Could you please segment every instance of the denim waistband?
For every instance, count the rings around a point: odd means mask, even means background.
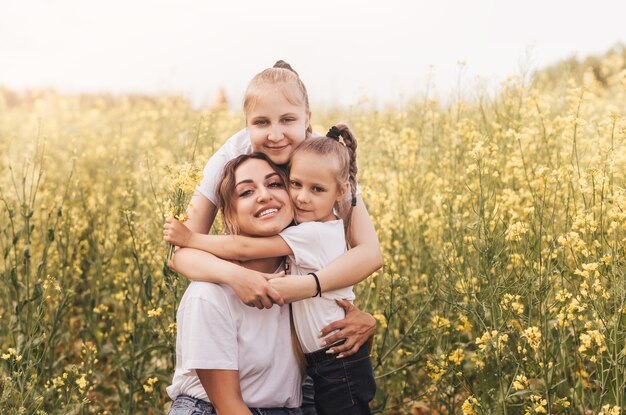
[[[346,340],[345,339],[335,343],[330,346],[324,348],[310,353],[305,353],[304,356],[308,365],[317,364],[336,359],[337,354],[327,354],[326,351],[333,347],[343,344]]]
[[[214,406],[210,402],[190,396],[186,395],[178,395],[175,401],[180,402],[186,402],[190,404],[194,407],[203,411],[210,413],[216,413]]]
[[[176,401],[180,401],[187,402],[192,405],[196,408],[206,412],[210,414],[217,414],[215,407],[209,402],[203,400],[186,395],[180,395],[176,397]],[[267,415],[271,415],[275,414],[280,415],[301,415],[301,411],[300,408],[249,408],[253,414]]]

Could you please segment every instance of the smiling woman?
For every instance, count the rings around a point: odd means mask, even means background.
[[[246,158],[237,159],[237,162],[229,163],[225,168],[224,180],[220,184],[220,193],[219,206],[223,212],[227,231],[231,234],[259,235],[260,236],[275,235],[292,221],[293,215],[291,204],[285,188],[286,177],[281,169],[271,167],[267,162],[267,158],[261,154],[253,154]]]
[[[245,306],[228,286],[192,281],[181,300],[177,313],[176,372],[167,393],[175,400],[169,415],[188,413],[191,407],[212,413],[216,410],[223,414],[300,414],[301,388],[301,375],[292,346],[288,307],[276,305],[267,311]],[[219,189],[220,206],[224,209],[225,222],[231,230],[244,235],[274,235],[292,222],[293,213],[285,185],[284,174],[264,154],[254,153],[236,158],[227,165]],[[240,262],[243,267],[262,272],[273,272],[280,269],[283,258],[271,257]]]

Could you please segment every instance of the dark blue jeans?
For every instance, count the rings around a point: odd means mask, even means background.
[[[318,415],[370,415],[369,403],[374,397],[376,389],[372,366],[367,346],[363,345],[355,355],[339,359],[333,355],[325,354],[327,349],[305,354],[307,365],[307,373],[313,380],[315,396],[315,405]]]
[[[167,415],[213,415],[218,414],[212,404],[206,401],[185,395],[179,395],[174,402]],[[301,415],[301,410],[298,408],[249,408],[253,415]]]
[[[302,415],[318,415],[315,408],[314,391],[313,382],[311,378],[307,376],[303,382],[302,387],[302,406],[301,404]]]

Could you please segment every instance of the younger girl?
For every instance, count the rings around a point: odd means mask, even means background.
[[[216,236],[190,232],[182,223],[172,221],[166,228],[167,235],[166,240],[178,246],[204,250],[225,259],[240,260],[277,257],[288,255],[292,273],[308,279],[308,283],[316,289],[313,297],[292,303],[295,329],[307,363],[307,373],[314,379],[315,403],[319,415],[334,414],[370,414],[368,404],[375,394],[375,384],[367,346],[363,345],[356,354],[341,360],[326,352],[330,349],[321,347],[318,334],[325,326],[344,317],[344,310],[335,303],[337,299],[354,300],[352,286],[322,292],[317,272],[345,253],[347,244],[345,235],[356,200],[356,141],[347,126],[341,124],[331,128],[326,137],[310,138],[301,143],[293,153],[289,167],[289,193],[294,206],[296,226],[286,228],[276,236],[264,237],[253,237],[238,235]],[[271,219],[278,211],[274,206],[267,206],[261,211],[256,213],[258,217]],[[238,197],[245,199],[247,190],[245,186],[238,188]],[[344,143],[338,141],[342,136]]]

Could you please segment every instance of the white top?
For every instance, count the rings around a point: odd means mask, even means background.
[[[244,128],[229,138],[210,158],[204,168],[203,173],[203,177],[197,190],[210,201],[213,205],[217,206],[218,185],[222,177],[224,166],[231,160],[243,154],[250,154],[253,152],[252,147],[247,129]],[[357,184],[356,195],[362,194]],[[313,136],[320,136],[314,130]]]
[[[203,173],[203,177],[198,188],[199,192],[203,195],[217,207],[217,202],[218,186],[223,173],[224,166],[231,160],[242,154],[252,154],[252,147],[247,129],[243,129],[232,136],[211,156],[204,168]]]
[[[310,272],[316,272],[326,266],[340,256],[346,251],[346,243],[344,231],[344,225],[342,219],[324,222],[307,222],[287,228],[279,234],[289,246],[293,253],[289,258],[291,268],[288,272],[293,275],[305,275]],[[319,350],[321,340],[318,336],[322,328],[331,323],[345,317],[345,312],[340,306],[336,304],[335,299],[346,299],[353,302],[355,296],[351,286],[322,293],[322,297],[314,297],[292,303],[293,316],[296,332],[304,352],[309,353]]]
[[[182,394],[209,401],[194,369],[215,369],[238,370],[243,400],[248,407],[282,407],[295,408],[301,405],[301,375],[292,346],[288,307],[275,305],[270,309],[260,310],[243,304],[230,287],[206,282],[191,282],[181,300],[177,313],[176,368],[172,383],[167,389],[168,395],[173,399]]]

